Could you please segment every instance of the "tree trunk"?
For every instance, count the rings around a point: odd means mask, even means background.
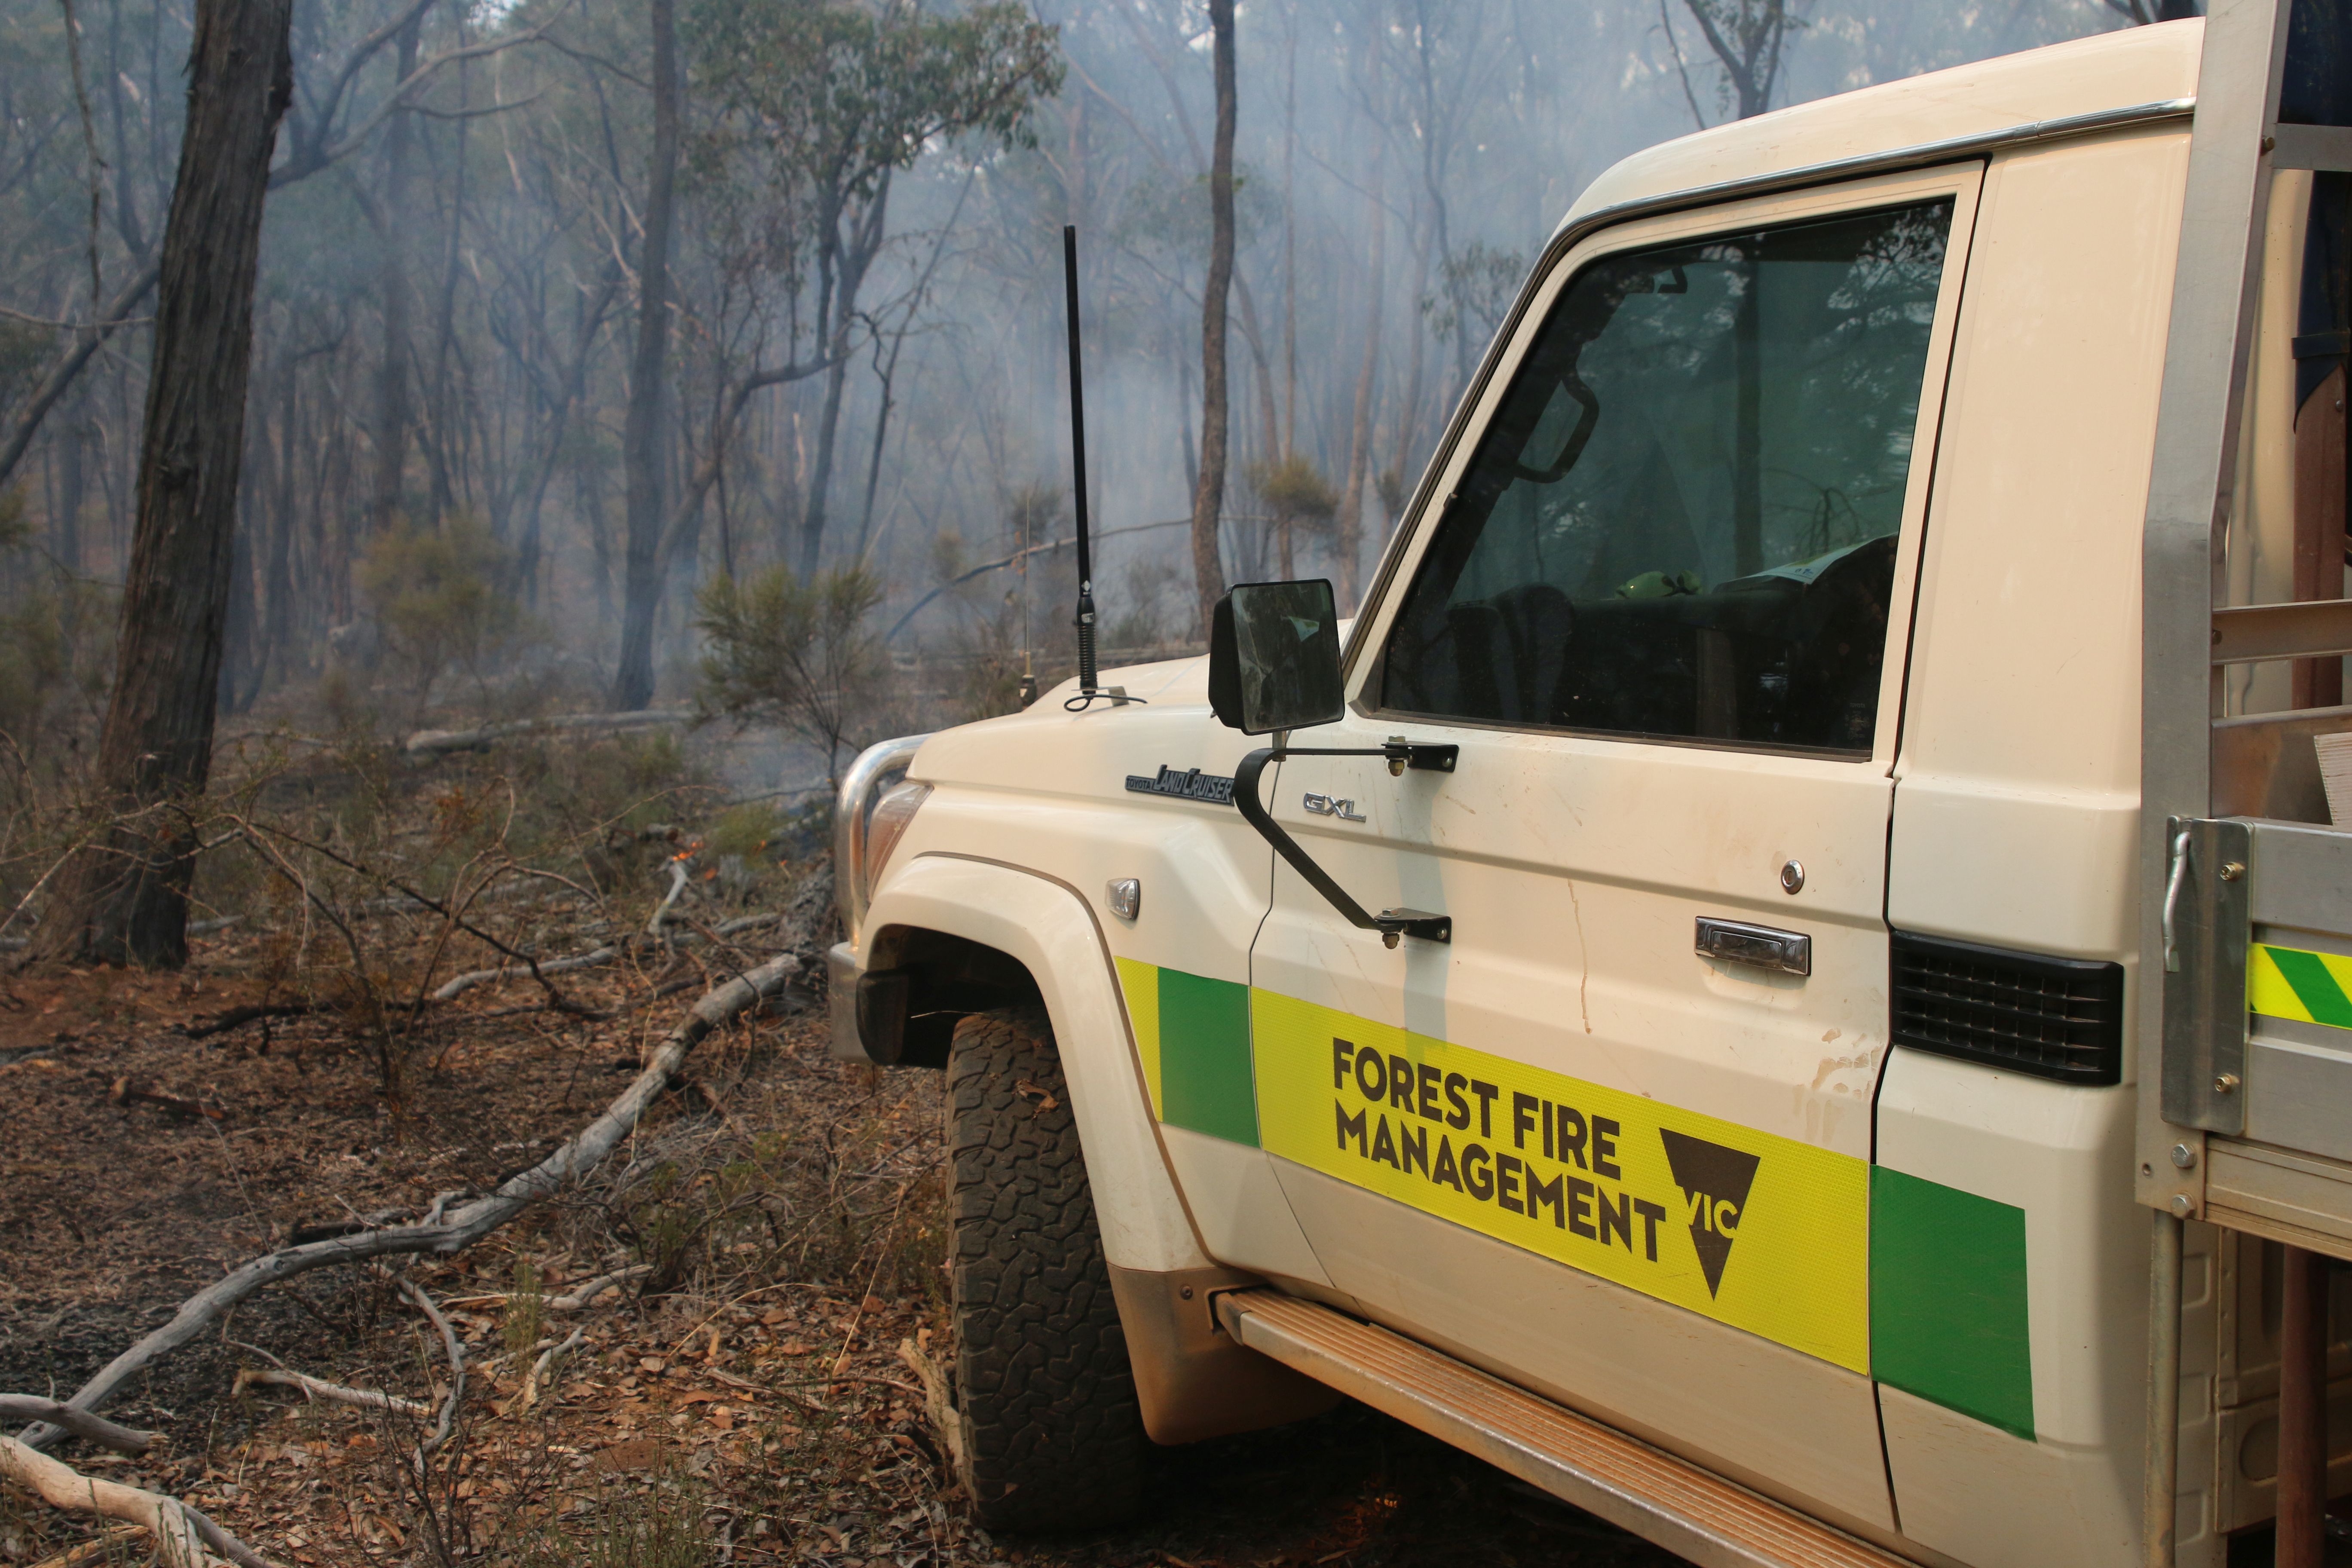
[[[1210,184],[1213,234],[1203,302],[1203,409],[1199,480],[1194,493],[1191,532],[1201,632],[1205,637],[1225,585],[1219,553],[1219,528],[1228,451],[1227,300],[1234,271],[1234,222],[1233,161],[1236,115],[1234,0],[1209,0],[1213,28],[1216,110]]]
[[[408,169],[412,140],[411,111],[399,108],[391,115],[386,132],[386,174],[383,198],[374,208],[383,334],[375,390],[375,457],[369,520],[372,531],[387,529],[403,507],[403,482],[411,416],[408,374],[409,337],[409,297],[404,236],[408,220]],[[422,20],[421,11],[401,31],[397,39],[397,79],[404,79],[416,65]]]
[[[859,290],[882,240],[890,184],[887,170],[872,200],[856,216],[849,243],[841,249],[838,279],[824,352],[831,362],[821,415],[816,455],[801,530],[799,574],[804,582],[814,577],[819,563],[841,410],[848,368],[848,348]]]
[[[467,150],[470,118],[459,118],[455,128],[451,178],[453,186],[435,331],[435,351],[428,406],[433,410],[431,424],[432,521],[436,529],[457,504],[457,486],[451,475],[450,425],[467,404],[454,395],[449,383],[449,363],[455,331],[455,299],[459,279],[467,197]],[[459,63],[459,103],[462,108],[470,103],[468,63]],[[506,540],[506,517],[492,518],[493,534],[502,544]]]
[[[653,48],[654,139],[641,253],[637,330],[624,434],[625,484],[625,554],[622,643],[610,706],[617,710],[643,709],[653,694],[652,645],[663,574],[658,557],[664,521],[662,471],[665,448],[661,421],[669,326],[668,270],[673,202],[680,140],[675,0],[647,0]]]
[[[291,658],[293,589],[292,549],[297,525],[296,482],[296,393],[299,362],[290,349],[282,354],[278,378],[278,437],[273,489],[272,520],[261,653],[257,670],[256,695],[274,664],[283,677]]]
[[[1377,376],[1384,289],[1385,207],[1382,199],[1382,164],[1375,160],[1370,205],[1371,269],[1364,348],[1353,405],[1349,467],[1336,524],[1336,550],[1339,574],[1338,598],[1341,615],[1354,615],[1360,591],[1361,523],[1365,476],[1370,459],[1372,396]]]
[[[65,414],[63,426],[58,437],[58,497],[53,521],[52,549],[59,566],[70,575],[80,576],[82,570],[80,520],[88,491],[86,459],[88,433],[86,398],[78,394]]]
[[[1413,466],[1424,380],[1425,318],[1417,307],[1427,296],[1429,250],[1426,231],[1414,233],[1413,276],[1410,299],[1417,305],[1412,314],[1412,326],[1404,395],[1393,427],[1394,457],[1391,468],[1400,486],[1409,486],[1414,476]]]
[[[163,247],[154,343],[137,485],[137,516],[121,615],[118,675],[101,733],[96,776],[113,817],[61,872],[58,900],[41,928],[44,952],[89,961],[176,966],[186,959],[185,901],[195,841],[194,801],[207,783],[226,613],[252,333],[253,297],[268,168],[277,125],[291,97],[290,0],[197,0],[191,55],[185,132]]]

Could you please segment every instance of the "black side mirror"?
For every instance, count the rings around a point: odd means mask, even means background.
[[[1209,689],[1212,706],[1220,721],[1251,735],[1334,722],[1344,715],[1345,704],[1335,600],[1330,582],[1317,580],[1235,584],[1215,605],[1211,630]]]

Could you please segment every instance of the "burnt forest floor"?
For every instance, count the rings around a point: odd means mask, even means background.
[[[793,991],[777,1010],[714,1033],[627,1142],[588,1180],[455,1258],[394,1260],[463,1335],[469,1372],[454,1433],[418,1480],[408,1458],[429,1420],[236,1383],[240,1369],[285,1368],[433,1405],[448,1373],[439,1338],[383,1271],[321,1269],[251,1300],[217,1328],[152,1366],[107,1413],[164,1435],[156,1451],[127,1460],[68,1441],[58,1453],[88,1472],[178,1493],[275,1561],[309,1564],[574,1563],[683,1568],[715,1563],[927,1565],[1664,1564],[1674,1560],[1407,1427],[1351,1404],[1298,1426],[1158,1452],[1148,1511],[1129,1529],[1077,1539],[992,1538],[970,1522],[928,1420],[917,1368],[944,1341],[940,1074],[880,1071],[829,1059],[818,998]],[[203,1285],[302,1231],[424,1213],[437,1194],[484,1190],[541,1158],[630,1081],[641,1051],[730,961],[723,943],[658,969],[637,958],[564,977],[568,1013],[547,1006],[526,978],[476,987],[402,1035],[396,1094],[386,1094],[382,1033],[356,1005],[215,1027],[234,1009],[284,996],[268,936],[202,940],[184,973],[39,969],[0,981],[0,1391],[66,1395]],[[0,1563],[47,1562],[99,1532],[19,1493],[0,1490]],[[627,1282],[572,1310],[561,1300],[591,1277],[634,1268]],[[537,1358],[570,1341],[542,1388],[523,1388]]]

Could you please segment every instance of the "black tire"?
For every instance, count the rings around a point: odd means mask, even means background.
[[[1098,1529],[1129,1519],[1139,1507],[1146,1438],[1068,1095],[1048,1022],[1041,1008],[1028,1007],[971,1016],[957,1024],[947,1069],[950,1300],[962,1480],[984,1527],[1014,1531]]]

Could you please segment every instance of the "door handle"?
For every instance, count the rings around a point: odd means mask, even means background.
[[[1696,917],[1695,951],[1703,957],[1809,977],[1811,959],[1810,935],[1714,917]]]

